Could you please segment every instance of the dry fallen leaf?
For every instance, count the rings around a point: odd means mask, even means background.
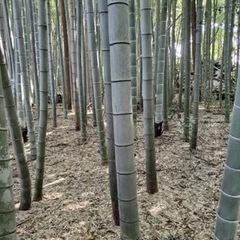
[[[164,133],[161,138],[156,139],[156,156],[158,184],[158,193],[151,195],[146,193],[146,180],[144,155],[144,145],[142,115],[139,115],[138,130],[138,138],[135,145],[138,188],[138,202],[140,222],[141,240],[161,240],[168,236],[174,236],[182,240],[203,240],[211,239],[215,221],[215,215],[222,172],[222,164],[226,157],[227,133],[228,126],[224,122],[223,115],[208,113],[201,111],[199,118],[199,138],[197,150],[191,153],[188,144],[182,141],[182,120],[176,114],[170,122],[170,130]],[[108,171],[106,166],[101,166],[100,154],[98,152],[96,129],[92,127],[91,118],[88,119],[88,142],[83,145],[79,144],[80,133],[74,130],[74,115],[69,115],[68,119],[63,119],[62,113],[58,112],[58,128],[52,130],[50,119],[47,137],[47,149],[44,185],[44,199],[40,202],[33,202],[31,210],[24,212],[17,211],[17,227],[18,239],[43,239],[110,240],[119,239],[120,234],[119,227],[114,225],[112,218],[108,179]],[[17,205],[19,197],[19,183],[15,173],[14,184],[14,194]],[[34,162],[28,161],[32,178],[34,179]],[[13,161],[13,171],[16,172],[16,165]],[[28,144],[25,152],[29,152]]]

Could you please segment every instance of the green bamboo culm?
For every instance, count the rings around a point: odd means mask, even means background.
[[[58,43],[59,43],[58,45],[59,49],[58,49],[60,57],[60,71],[61,75],[62,93],[62,98],[63,106],[64,118],[67,119],[68,117],[67,104],[66,87],[66,81],[64,65],[63,56],[62,42],[61,33],[60,22],[59,15],[60,17],[59,8],[59,1],[57,0],[55,0],[56,18],[56,27]]]
[[[33,8],[34,1],[32,0],[27,0],[28,2],[27,6],[28,6],[29,15],[30,21],[30,25],[31,51],[31,59],[34,82],[34,88],[35,94],[34,103],[36,104],[37,110],[37,118],[38,120],[39,112],[39,103],[40,105],[39,98],[39,85],[38,72],[37,59],[37,55],[35,45],[36,44],[34,30],[34,15]]]
[[[97,55],[96,36],[94,28],[94,20],[93,5],[92,0],[85,1],[86,18],[87,22],[88,38],[89,49],[90,55],[91,69],[93,88],[95,109],[97,124],[98,136],[100,147],[101,156],[102,160],[102,165],[107,164],[108,161],[107,156],[107,150],[105,140],[105,136],[104,123],[103,116],[102,99],[101,80],[99,76],[99,69],[97,59]]]
[[[237,44],[235,45],[239,46],[237,48],[237,59],[239,59],[240,53],[240,11],[238,11],[237,16],[237,20],[238,18],[237,23],[238,28],[237,33]],[[236,73],[236,80],[238,75],[239,70],[239,66],[237,64]]]
[[[185,29],[184,36],[184,46],[184,77],[185,81],[184,86],[184,124],[183,131],[184,139],[187,143],[189,141],[190,119],[190,57],[190,13],[191,1],[189,0],[183,0],[184,8],[184,16],[185,14],[184,23],[184,31]]]
[[[170,60],[171,58],[170,66],[170,70],[171,88],[171,94],[169,98],[169,104],[170,108],[172,106],[172,102],[174,94],[174,87],[176,84],[176,50],[175,46],[176,42],[176,32],[175,34],[176,28],[176,18],[177,4],[177,0],[173,0],[172,3],[172,22],[171,39],[172,37],[171,44],[171,53]]]
[[[8,152],[8,135],[6,122],[5,109],[3,90],[2,79],[3,75],[2,74],[2,68],[0,68],[0,197],[0,239],[9,240],[13,240],[17,239],[16,234],[16,230],[15,209],[14,200],[12,188],[13,184],[11,173],[10,164],[10,160]],[[3,55],[0,49],[0,62],[3,62]]]
[[[28,166],[27,160],[23,143],[21,130],[19,124],[18,117],[16,112],[14,100],[10,82],[6,66],[2,52],[0,52],[0,65],[2,76],[2,82],[5,100],[6,106],[6,110],[7,118],[11,136],[13,148],[15,154],[18,173],[20,184],[20,203],[19,210],[28,210],[31,206],[31,179],[29,171]]]
[[[240,163],[239,159],[240,153],[240,126],[239,122],[240,116],[240,75],[238,72],[238,80],[232,116],[232,120],[230,130],[229,139],[228,143],[227,156],[224,169],[223,180],[221,188],[219,204],[217,212],[217,216],[214,236],[214,240],[237,239],[237,229],[239,220],[240,210]]]
[[[154,90],[153,88],[154,94],[155,97],[155,89],[157,76],[158,68],[159,50],[159,42],[158,37],[159,39],[160,25],[160,1],[158,0],[156,2],[156,14],[155,19],[156,17],[155,38],[154,51],[154,57],[153,70]],[[154,96],[154,104],[156,100]]]
[[[28,131],[29,135],[30,149],[32,161],[33,160],[37,159],[36,158],[37,153],[35,135],[33,118],[31,109],[29,91],[29,84],[27,74],[26,59],[26,55],[24,46],[23,35],[23,29],[21,20],[21,16],[20,1],[18,0],[14,0],[12,1],[13,5],[13,10],[14,20],[15,24],[14,24],[16,32],[16,38],[17,46],[19,53],[20,69],[23,88],[22,88],[24,96],[24,103],[27,122]]]
[[[167,8],[166,35],[166,42],[165,49],[166,47],[164,59],[165,57],[164,74],[163,93],[163,122],[164,130],[167,131],[169,130],[169,123],[168,119],[169,109],[169,98],[171,90],[170,85],[170,53],[168,50],[170,47],[170,31],[171,25],[170,27],[171,22],[171,18],[170,20],[171,14],[171,3],[168,3]]]
[[[230,102],[231,75],[232,59],[231,61],[232,55],[232,44],[233,24],[233,12],[235,4],[234,5],[235,1],[227,0],[225,0],[225,21],[224,26],[225,24],[224,37],[224,74],[225,94],[225,122],[228,123],[230,122],[230,107],[231,109]]]
[[[155,150],[154,127],[154,111],[153,88],[152,65],[152,53],[151,42],[152,38],[151,25],[151,12],[152,8],[151,5],[151,1],[147,1],[141,0],[140,2],[141,16],[141,30],[142,52],[142,65],[143,77],[142,81],[143,91],[143,109],[144,127],[145,149],[146,174],[147,180],[147,192],[151,194],[158,192],[157,182],[156,167]]]
[[[202,28],[202,21],[203,11],[202,0],[198,0],[197,3],[197,13],[196,40],[195,61],[194,80],[194,84],[193,89],[194,93],[193,106],[192,110],[193,112],[192,123],[192,127],[191,144],[190,142],[191,149],[196,149],[197,144],[198,128],[198,121],[199,101],[199,90],[200,86],[199,85],[201,78],[201,69],[202,71],[201,62],[202,62],[201,49]]]
[[[130,33],[130,38],[131,56],[130,54],[131,62],[131,73],[132,93],[132,100],[133,112],[134,132],[135,140],[137,137],[137,76],[136,57],[136,32],[135,13],[135,0],[130,0],[129,3],[129,13]]]
[[[48,52],[48,48],[47,25],[47,17],[46,0],[39,0],[39,6],[38,10],[39,12],[38,16],[39,20],[39,58],[40,62],[39,66],[40,74],[40,104],[38,132],[38,145],[36,170],[35,189],[33,200],[38,201],[42,200],[43,194],[43,181],[44,173],[45,155],[46,133],[47,129],[48,109]]]
[[[136,174],[134,159],[134,135],[132,109],[131,79],[130,60],[130,47],[129,24],[129,1],[125,0],[108,0],[109,26],[109,41],[110,47],[111,69],[112,99],[112,105],[114,129],[114,136],[116,163],[119,208],[120,222],[120,231],[121,239],[128,240],[135,240],[139,239],[139,223],[137,199]]]
[[[159,43],[158,57],[156,81],[156,95],[155,116],[155,126],[156,128],[160,128],[160,132],[157,133],[159,134],[154,133],[156,137],[161,135],[161,131],[163,120],[163,105],[164,77],[165,77],[164,72],[165,66],[166,36],[166,30],[167,10],[168,2],[167,0],[163,0],[161,3],[161,7],[160,26],[160,30],[158,39]]]
[[[105,91],[105,107],[106,111],[107,131],[107,150],[109,162],[109,180],[110,192],[112,207],[112,211],[113,219],[116,225],[119,225],[119,220],[118,195],[117,185],[116,166],[115,156],[114,141],[113,116],[112,109],[112,99],[111,78],[110,55],[109,37],[108,20],[108,11],[107,0],[99,0],[99,5],[98,3],[100,18],[100,23],[101,45],[102,53],[103,67],[104,71],[103,72]]]
[[[76,46],[77,44],[77,60],[76,65],[77,63],[77,75],[78,93],[79,101],[80,119],[81,139],[84,143],[87,139],[87,135],[86,126],[87,122],[86,120],[85,101],[84,84],[84,80],[82,72],[83,71],[82,60],[84,54],[82,54],[81,47],[81,38],[83,33],[82,30],[82,3],[81,1],[77,1],[77,6],[76,17],[77,21],[76,26],[78,34],[77,35]]]
[[[57,118],[56,101],[55,84],[53,72],[53,68],[52,49],[52,41],[51,36],[52,32],[51,19],[51,14],[50,1],[48,0],[47,3],[47,25],[48,43],[48,69],[49,73],[48,75],[50,84],[51,101],[52,109],[52,127],[55,128],[57,127]]]
[[[211,55],[210,51],[211,47],[211,27],[212,9],[212,5],[211,0],[207,0],[206,3],[205,19],[206,23],[206,32],[204,38],[205,36],[205,63],[204,76],[206,83],[206,87],[205,92],[206,99],[205,97],[206,105],[207,109],[209,109],[211,104],[212,80],[213,77],[211,75]]]

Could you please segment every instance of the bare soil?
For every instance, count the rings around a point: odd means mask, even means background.
[[[146,193],[143,127],[142,116],[139,113],[138,132],[138,138],[135,145],[138,197],[141,239],[146,240],[175,240],[207,240],[212,239],[214,228],[217,205],[224,161],[226,157],[229,124],[224,123],[224,115],[216,109],[209,113],[201,109],[200,114],[198,148],[194,151],[189,151],[189,144],[183,141],[183,116],[174,115],[170,122],[170,130],[164,133],[160,138],[156,139],[156,153],[158,184],[159,192],[153,195]],[[120,234],[119,227],[115,226],[112,219],[108,182],[108,167],[101,165],[96,129],[92,125],[91,115],[88,116],[88,141],[83,145],[80,140],[80,132],[75,131],[74,115],[70,113],[68,119],[64,119],[60,110],[58,116],[58,128],[51,129],[51,118],[49,124],[47,136],[44,189],[44,199],[40,202],[33,202],[30,210],[25,212],[16,210],[18,240],[43,239],[56,240],[60,239],[83,240],[110,240],[119,239]],[[14,188],[14,193],[16,201],[16,209],[18,207],[19,183],[16,172],[15,164],[13,162]],[[35,161],[29,161],[29,166],[32,177],[32,182],[34,186],[34,171]],[[26,143],[26,152],[29,156],[29,145]]]

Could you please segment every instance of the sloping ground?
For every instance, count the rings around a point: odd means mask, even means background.
[[[184,142],[182,138],[182,132],[183,120],[175,115],[170,122],[170,131],[164,133],[162,137],[156,140],[156,151],[158,182],[159,192],[153,195],[146,194],[144,157],[143,128],[142,118],[138,125],[138,139],[135,146],[136,158],[141,240],[166,239],[185,240],[189,239],[200,240],[211,239],[215,222],[215,213],[218,199],[224,161],[226,157],[226,152],[228,133],[228,125],[224,123],[224,117],[219,113],[207,113],[203,111],[200,114],[198,150],[189,152],[189,144]],[[90,117],[88,127],[88,140],[86,144],[81,144],[79,140],[80,133],[75,131],[74,124],[74,116],[70,114],[69,119],[64,120],[60,114],[58,125],[59,127],[53,130],[49,127],[46,150],[46,163],[44,187],[44,199],[40,202],[33,202],[31,210],[26,212],[17,211],[17,227],[18,239],[50,239],[109,240],[119,239],[119,227],[114,226],[111,215],[111,207],[108,186],[108,170],[107,166],[101,166],[96,131],[92,126]],[[16,208],[19,192],[19,185],[17,177],[14,177],[14,192],[16,200]],[[34,179],[34,162],[29,161],[31,173]],[[13,163],[14,176],[16,170]]]

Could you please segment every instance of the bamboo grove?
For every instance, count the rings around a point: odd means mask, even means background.
[[[58,127],[56,108],[60,101],[65,120],[70,112],[75,112],[75,128],[82,142],[88,141],[87,120],[88,109],[91,108],[93,123],[97,133],[102,165],[109,165],[109,181],[113,220],[116,225],[120,225],[121,239],[140,239],[137,197],[136,174],[134,158],[134,142],[139,136],[137,129],[138,116],[142,111],[144,124],[145,161],[146,173],[146,190],[150,195],[158,192],[158,182],[156,170],[155,140],[171,127],[169,121],[173,113],[183,114],[184,118],[182,129],[183,141],[188,142],[190,149],[196,149],[198,138],[199,105],[209,111],[212,107],[221,109],[224,113],[226,124],[232,120],[229,138],[228,151],[216,220],[214,239],[235,239],[238,224],[240,200],[240,161],[240,125],[240,85],[236,83],[240,76],[239,68],[240,54],[240,6],[237,0],[163,0],[141,1],[127,0],[0,0],[0,194],[0,239],[16,239],[16,227],[8,149],[8,128],[11,139],[17,165],[20,184],[20,210],[29,210],[32,201],[41,201],[44,194],[43,189],[45,158],[47,124],[51,124],[54,129]],[[28,131],[31,160],[36,161],[35,178],[31,180],[22,135],[24,131]]]

